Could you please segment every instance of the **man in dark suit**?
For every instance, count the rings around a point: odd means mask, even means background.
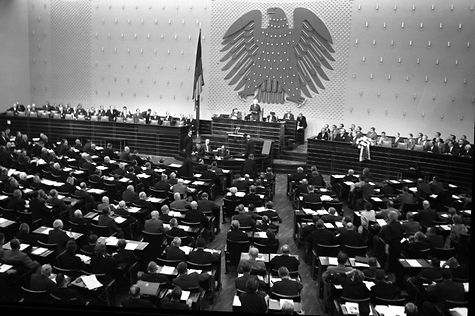
[[[67,242],[70,238],[63,229],[63,224],[62,220],[58,219],[56,219],[53,223],[53,230],[50,230],[48,236],[48,243],[55,244],[57,245],[58,250],[63,250],[65,247]]]
[[[445,152],[443,153],[454,156],[458,156],[459,154],[459,150],[458,146],[455,146],[453,141],[450,140],[447,144],[447,147]]]
[[[186,255],[184,251],[179,248],[181,245],[181,238],[179,237],[174,237],[170,245],[165,248],[164,253],[166,259],[169,260],[184,260]]]
[[[298,117],[297,115],[297,123],[296,140],[297,144],[303,144],[304,142],[305,128],[306,130],[307,126],[306,118],[302,113],[299,113]]]
[[[330,223],[338,222],[342,220],[342,216],[339,216],[337,213],[336,209],[334,207],[330,207],[329,206],[328,211],[329,214],[322,215],[321,219],[325,222],[332,222]]]
[[[199,210],[198,209],[198,204],[196,201],[192,201],[190,204],[191,209],[186,212],[184,219],[187,222],[195,223],[200,222],[202,227],[207,227],[208,222],[208,218]]]
[[[178,227],[178,223],[175,217],[170,220],[170,230],[169,230],[165,233],[170,236],[177,237],[186,237],[188,236],[186,232],[181,228]]]
[[[109,227],[109,231],[111,234],[115,232],[117,233],[116,237],[123,237],[123,233],[122,229],[118,226],[114,219],[111,215],[111,211],[109,207],[105,207],[103,210],[101,215],[99,215],[98,221],[98,225],[102,226],[106,226]]]
[[[159,219],[159,213],[157,210],[153,210],[150,214],[151,218],[144,221],[144,231],[150,233],[160,233],[164,232],[163,221]]]
[[[242,272],[243,274],[235,279],[235,284],[236,290],[238,290],[242,292],[246,292],[246,285],[247,281],[251,278],[253,278],[257,279],[259,286],[259,290],[262,291],[267,291],[268,287],[269,287],[267,283],[259,279],[256,275],[252,275],[250,274],[251,270],[251,265],[248,261],[244,261],[241,265]]]
[[[353,223],[349,222],[350,223],[346,223],[346,229],[341,231],[339,238],[340,242],[341,245],[345,245],[357,247],[363,245],[364,241],[362,236],[354,227]]]
[[[376,270],[375,275],[375,284],[370,289],[370,296],[373,301],[377,297],[388,299],[396,299],[399,295],[400,291],[399,288],[392,283],[385,280],[386,275],[384,270]]]
[[[258,103],[258,99],[254,97],[253,102],[250,106],[250,110],[249,119],[252,121],[258,121],[260,120],[261,108],[259,104]]]
[[[443,269],[441,271],[443,280],[435,285],[429,285],[426,290],[428,301],[423,303],[423,308],[425,313],[428,312],[427,316],[436,314],[436,309],[435,311],[434,305],[438,306],[442,310],[444,315],[450,314],[445,300],[462,301],[466,300],[466,297],[463,285],[460,283],[452,281],[452,274],[450,269]]]
[[[164,172],[163,174],[162,172],[160,181],[159,181],[154,184],[154,188],[158,190],[166,191],[166,192],[170,191],[171,187],[171,186],[167,181],[168,177]]]
[[[257,165],[254,159],[254,154],[249,154],[243,164],[241,169],[241,173],[242,175],[247,174],[252,178],[256,178],[258,170]]]
[[[183,144],[183,149],[185,156],[185,158],[191,158],[191,155],[193,147],[192,131],[190,130],[189,130],[187,135],[184,139]]]
[[[245,209],[243,204],[239,204],[241,205],[238,205],[237,209],[239,212],[239,214],[232,216],[232,220],[237,220],[242,227],[254,227],[255,225],[255,221],[257,216],[254,216],[247,211]]]
[[[134,189],[134,186],[132,185],[128,185],[126,189],[122,194],[122,200],[124,200],[126,202],[134,202],[137,200],[138,196]]]
[[[288,244],[284,244],[281,248],[282,255],[275,256],[270,262],[270,268],[276,270],[280,268],[281,267],[285,267],[290,271],[298,271],[299,263],[300,263],[298,259],[297,258],[290,255],[290,248]]]
[[[200,283],[205,281],[209,279],[210,275],[205,272],[199,274],[196,272],[188,273],[188,271],[186,262],[180,262],[176,268],[179,275],[173,280],[173,284],[178,286],[184,290],[197,288],[200,287]]]
[[[249,238],[247,234],[241,230],[240,229],[240,224],[238,220],[232,220],[231,223],[230,231],[227,234],[227,239],[233,241],[245,241],[249,240]]]
[[[321,202],[320,194],[316,192],[315,193],[315,189],[313,185],[309,185],[308,188],[309,193],[305,195],[304,194],[303,201],[305,203],[307,202],[312,203],[317,202]]]
[[[129,290],[129,294],[130,296],[120,303],[121,307],[134,310],[135,309],[152,309],[157,308],[150,300],[141,298],[141,293],[140,289],[141,288],[136,285],[132,285]]]
[[[188,310],[191,308],[184,302],[180,301],[182,294],[182,290],[179,286],[175,286],[172,290],[169,296],[167,295],[163,300],[161,303],[161,308],[165,310]]]
[[[307,238],[307,242],[313,249],[317,249],[317,244],[330,245],[336,244],[336,241],[334,233],[329,230],[325,228],[324,223],[320,218],[316,223],[316,229],[314,230],[309,234]]]
[[[249,193],[244,196],[242,200],[242,203],[247,206],[250,204],[254,204],[254,206],[258,206],[261,205],[262,207],[262,200],[259,194],[256,193],[257,189],[258,188],[254,185],[251,185],[249,188]]]
[[[198,199],[198,210],[204,214],[211,212],[211,213],[215,219],[215,225],[219,230],[220,216],[220,210],[221,210],[220,206],[213,201],[209,200],[209,198],[208,193],[204,192],[203,192],[199,201]]]
[[[245,139],[246,143],[245,144],[245,148],[244,157],[248,158],[250,154],[254,155],[255,153],[255,141],[252,139],[250,134],[246,134],[248,135],[245,135]]]
[[[271,111],[269,115],[267,116],[266,121],[269,122],[277,122],[278,120],[277,116],[276,116],[275,112]]]
[[[28,255],[20,251],[20,241],[14,237],[10,242],[11,249],[4,250],[4,252],[2,247],[3,255],[1,260],[5,263],[12,265],[17,269],[25,269],[29,271],[33,271],[41,265],[37,261],[33,261]]]
[[[50,290],[57,285],[56,284],[52,279],[50,279],[52,272],[52,266],[49,264],[43,264],[41,267],[40,271],[38,273],[34,273],[31,275],[29,288],[32,290],[39,291]]]
[[[277,294],[284,295],[292,296],[299,295],[303,287],[301,282],[290,279],[289,270],[283,266],[278,269],[279,276],[282,280],[275,282],[270,291]]]
[[[219,259],[220,258],[218,254],[209,252],[204,249],[206,244],[205,240],[202,238],[198,238],[196,242],[196,249],[190,252],[188,256],[188,261],[193,263],[200,264],[214,264],[218,263]]]
[[[285,120],[289,120],[293,121],[294,120],[294,116],[291,112],[290,108],[284,115],[283,118]]]
[[[423,208],[423,209],[418,212],[415,217],[415,219],[419,221],[421,225],[427,228],[433,226],[433,221],[437,219],[437,215],[436,211],[430,208],[430,203],[428,200],[424,200],[422,204]]]

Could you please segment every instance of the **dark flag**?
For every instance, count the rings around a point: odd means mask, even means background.
[[[202,91],[202,86],[204,85],[203,72],[202,63],[201,40],[201,30],[200,30],[197,47],[196,58],[193,89],[193,96],[192,98],[195,102],[195,109],[199,111],[199,103],[200,95]]]

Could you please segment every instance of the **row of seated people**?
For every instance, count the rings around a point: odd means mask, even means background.
[[[165,122],[170,122],[166,125],[195,125],[196,121],[191,114],[186,116],[182,113],[179,117],[173,116],[167,112],[163,115],[159,115],[156,110],[152,112],[152,109],[143,110],[136,108],[135,112],[130,111],[127,106],[123,106],[121,110],[112,105],[106,110],[102,105],[97,109],[93,106],[87,109],[80,104],[73,106],[69,104],[55,104],[51,105],[49,102],[40,107],[28,105],[26,107],[22,104],[15,103],[11,108],[7,109],[7,114],[18,116],[33,116],[40,112],[47,113],[47,117],[62,119],[66,118],[71,119],[96,120],[103,117],[108,121],[128,121],[129,118],[131,123],[140,123],[149,124],[154,120],[158,126]]]
[[[314,139],[335,141],[356,144],[357,140],[367,136],[372,146],[377,146],[394,147],[402,149],[425,151],[427,152],[457,156],[473,157],[473,147],[467,139],[467,135],[463,135],[457,140],[455,135],[452,134],[444,140],[441,136],[440,132],[436,132],[434,137],[431,140],[428,135],[419,132],[416,138],[410,132],[407,137],[402,137],[398,131],[395,136],[389,137],[383,130],[379,136],[376,132],[373,126],[366,133],[362,132],[361,126],[356,126],[352,124],[347,133],[343,123],[338,126],[333,124],[331,130],[326,123]]]
[[[433,267],[421,270],[416,276],[411,277],[411,281],[419,285],[421,290],[418,297],[412,296],[410,290],[406,291],[397,286],[391,276],[386,273],[385,269],[377,267],[377,260],[372,257],[368,259],[369,267],[362,270],[347,266],[348,256],[343,252],[339,252],[337,258],[337,265],[328,267],[322,275],[325,289],[326,309],[331,310],[335,306],[340,309],[340,304],[346,302],[359,302],[359,310],[361,315],[368,315],[370,311],[370,305],[402,305],[408,302],[412,303],[417,311],[414,315],[444,315],[458,302],[466,300],[467,296],[465,292],[463,283],[455,277],[461,270],[469,268],[460,265],[455,257],[451,257],[442,267],[439,260],[435,258],[431,260]],[[428,280],[429,285],[424,286],[420,285]],[[435,274],[438,278],[426,278]],[[332,300],[336,300],[339,304],[333,304]]]

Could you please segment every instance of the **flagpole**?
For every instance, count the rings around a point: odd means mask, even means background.
[[[199,132],[200,122],[199,124],[200,116],[200,97],[199,94],[195,101],[195,116],[196,122],[197,138],[199,138]]]

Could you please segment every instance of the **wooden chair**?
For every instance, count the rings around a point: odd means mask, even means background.
[[[264,244],[256,242],[254,242],[253,245],[255,247],[259,250],[259,253],[264,253],[266,254],[275,253],[277,250],[275,246],[271,246]],[[277,247],[278,249],[278,246]]]
[[[150,194],[151,196],[159,198],[163,198],[167,199],[169,196],[169,192],[166,190],[159,190],[153,187],[151,187],[149,188]]]
[[[454,247],[450,248],[439,248],[435,247],[433,248],[432,249],[432,256],[433,256],[441,260],[447,260],[452,257],[455,256],[456,252],[456,250]]]
[[[35,304],[48,304],[50,296],[47,290],[40,290],[42,291],[33,290],[29,289],[24,286],[21,286],[21,297],[20,302],[22,303]]]
[[[29,225],[31,230],[35,230],[37,228],[41,226],[42,219],[40,218],[33,221],[32,214],[32,212],[16,210],[18,211],[16,211],[19,222],[23,222],[28,224]]]
[[[389,305],[404,306],[406,302],[406,300],[405,298],[401,298],[389,299],[379,297],[375,297],[374,300],[374,304],[377,305]]]
[[[339,252],[341,247],[340,246],[339,244],[329,245],[317,244],[316,250],[316,254],[319,256],[326,256],[333,257],[337,257],[338,253]]]
[[[178,264],[179,263],[183,261],[183,260],[180,259],[176,260],[171,260],[160,257],[159,256],[156,260],[157,264],[160,265],[172,266],[176,267]]]
[[[367,253],[367,249],[368,247],[367,245],[361,246],[356,246],[344,245],[344,252],[350,257],[360,256],[365,257]]]
[[[300,293],[296,295],[285,295],[277,293],[273,291],[271,291],[271,295],[270,293],[271,298],[278,299],[276,300],[285,299],[289,299],[294,301],[295,302],[299,302],[301,301],[301,297]]]
[[[52,250],[56,250],[58,246],[56,243],[50,243],[44,242],[40,240],[37,240],[37,242],[38,246]]]
[[[98,236],[105,237],[109,237],[117,234],[115,233],[117,232],[111,233],[111,232],[109,227],[107,226],[98,225],[93,223],[90,223],[92,232]]]
[[[59,267],[56,265],[54,265],[52,266],[54,274],[55,273],[63,273],[64,275],[69,277],[73,280],[77,278],[80,274],[80,270],[74,269],[68,269]]]
[[[307,202],[303,201],[302,203],[302,207],[305,208],[309,208],[313,210],[317,210],[322,209],[323,205],[323,202]]]
[[[18,220],[18,215],[16,211],[17,210],[7,208],[5,207],[0,206],[0,213],[3,215],[1,216],[9,220],[16,221]]]
[[[242,252],[248,252],[249,250],[250,245],[250,241],[233,241],[228,239],[226,240],[225,259],[225,273],[228,273],[228,270],[229,266],[236,266],[239,264],[240,258]]]

